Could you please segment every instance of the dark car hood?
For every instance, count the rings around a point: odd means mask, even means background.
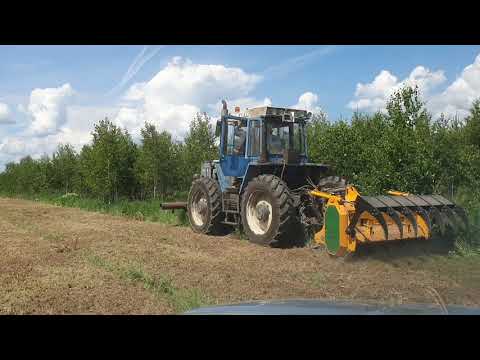
[[[373,304],[364,304],[340,302],[332,302],[316,300],[273,300],[271,301],[255,301],[243,303],[198,308],[184,313],[187,315],[439,315],[443,314],[456,315],[480,315],[480,308],[471,308],[459,306],[447,306],[447,313],[439,305],[421,304],[402,305],[392,306]]]

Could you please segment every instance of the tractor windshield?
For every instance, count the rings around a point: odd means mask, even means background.
[[[304,131],[303,124],[290,122],[269,122],[267,125],[267,149],[269,154],[274,155],[282,155],[284,150],[293,150],[299,154],[305,154]]]

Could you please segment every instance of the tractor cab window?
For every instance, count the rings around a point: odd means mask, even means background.
[[[267,149],[269,154],[276,155],[281,155],[283,152],[283,150],[288,148],[289,134],[289,129],[288,125],[283,127],[282,123],[269,123],[267,126]]]
[[[247,122],[245,121],[229,120],[227,130],[227,149],[226,154],[228,155],[245,156],[245,151],[247,132]]]
[[[293,130],[294,128],[293,139],[293,144],[295,151],[296,151],[300,154],[305,154],[305,141],[304,128],[303,124],[298,123],[294,123]]]
[[[305,149],[303,129],[303,125],[298,123],[284,122],[269,122],[267,125],[267,149],[270,155],[282,155],[283,151],[289,149],[294,150],[300,154],[304,154]]]
[[[248,155],[251,156],[260,156],[261,136],[261,130],[260,121],[256,120],[250,120],[249,135],[249,151]]]

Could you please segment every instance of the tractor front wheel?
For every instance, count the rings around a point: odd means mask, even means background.
[[[272,175],[260,175],[249,182],[242,196],[241,207],[241,216],[243,228],[249,240],[254,243],[266,246],[283,246],[287,245],[289,231],[294,219],[294,207],[292,197],[286,183],[276,176]]]

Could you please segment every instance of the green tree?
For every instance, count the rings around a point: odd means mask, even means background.
[[[165,131],[159,133],[153,124],[146,123],[144,128],[141,131],[141,141],[142,145],[139,150],[138,159],[136,165],[136,171],[139,181],[147,191],[147,193],[151,193],[155,200],[159,192],[164,195],[171,186],[174,180],[172,177],[172,170],[175,166],[174,162],[171,135]]]
[[[469,116],[466,117],[465,122],[465,130],[467,143],[471,145],[476,146],[480,151],[480,99],[473,102],[470,112]]]
[[[460,196],[471,211],[477,213],[477,221],[480,221],[480,133],[480,99],[474,101],[470,109],[470,113],[465,120],[465,126],[455,133],[457,143],[457,152],[459,156],[460,181],[458,187],[461,194]],[[463,146],[458,146],[459,144],[463,144]]]
[[[389,135],[383,139],[387,139],[386,152],[384,160],[389,162],[392,167],[391,180],[391,186],[403,191],[428,193],[432,191],[432,174],[430,170],[433,161],[430,128],[431,117],[420,97],[418,88],[404,87],[393,95],[387,105],[387,119],[389,126]]]
[[[208,160],[212,160],[218,158],[218,147],[215,142],[215,134],[209,117],[205,114],[197,114],[190,124],[190,128],[184,140],[184,145],[176,149],[181,150],[180,154],[181,164],[181,172],[182,178],[180,180],[183,184],[183,188],[188,188],[195,173],[199,173],[200,169],[202,163]]]
[[[19,161],[19,165],[17,170],[18,192],[26,194],[33,194],[37,187],[37,181],[39,176],[39,172],[35,162],[32,157],[28,155],[23,158]]]
[[[114,201],[118,200],[120,196],[126,196],[133,197],[137,189],[134,171],[134,167],[137,154],[137,149],[128,132],[121,129],[106,118],[95,125],[94,131],[92,133],[93,138],[91,146],[86,146],[82,149],[80,170],[84,181],[83,185],[90,194],[101,198],[108,202]]]
[[[78,170],[77,167],[77,155],[73,147],[68,144],[60,144],[57,148],[56,152],[53,155],[51,160],[52,164],[53,177],[52,182],[53,187],[57,190],[63,191],[66,193],[70,192],[73,188],[77,179]]]
[[[0,184],[2,192],[11,195],[15,195],[18,190],[18,174],[19,164],[12,162],[6,164],[4,171],[0,175]]]

